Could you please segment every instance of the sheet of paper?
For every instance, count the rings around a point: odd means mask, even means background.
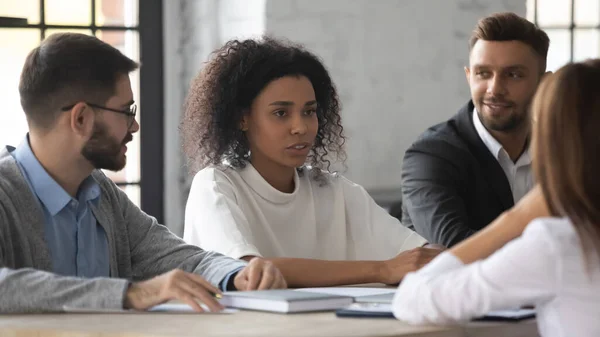
[[[202,308],[207,311],[203,313],[195,312],[189,305],[181,303],[167,303],[158,305],[151,308],[147,311],[130,310],[120,309],[100,309],[78,308],[69,307],[67,306],[63,307],[63,311],[70,313],[94,313],[117,314],[133,314],[156,313],[176,313],[199,314],[231,314],[239,311],[238,309],[226,308],[222,311],[218,312],[210,312],[207,306],[200,304]]]
[[[354,287],[324,287],[320,288],[306,288],[294,289],[298,291],[329,294],[332,295],[336,295],[354,297],[368,296],[384,294],[390,294],[395,292],[397,290],[394,288],[376,288]]]
[[[149,309],[150,312],[156,312],[189,313],[197,313],[189,305],[182,303],[167,303],[165,304],[158,305]],[[203,304],[201,304],[202,308],[207,311],[204,313],[213,314],[230,314],[234,313],[239,312],[239,309],[227,308],[219,312],[209,312],[207,307]]]
[[[142,313],[144,313],[140,311],[131,310],[119,309],[99,309],[81,308],[65,306],[63,306],[63,310],[68,313],[100,313],[121,314]]]

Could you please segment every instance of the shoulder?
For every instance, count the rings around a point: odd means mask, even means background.
[[[234,179],[238,178],[240,169],[238,169],[228,166],[217,166],[211,165],[197,172],[193,178],[194,184],[199,183],[207,183],[212,182],[217,183],[226,182],[230,182]]]
[[[18,164],[9,151],[13,151],[15,149],[11,147],[5,147],[0,150],[0,189],[4,187],[5,189],[20,183],[25,183],[25,180],[22,174]]]
[[[362,185],[359,184],[354,182],[342,175],[340,175],[336,177],[335,178],[338,184],[342,186],[345,190],[353,190],[358,191],[362,193],[367,193],[365,189]]]
[[[298,174],[300,177],[300,183],[303,184],[319,185],[321,187],[334,187],[339,185],[345,178],[338,172],[331,172],[321,169],[309,166],[304,166],[298,169]]]
[[[550,217],[541,218],[535,219],[529,223],[523,233],[523,237],[533,240],[539,240],[541,239],[546,241],[560,244],[570,242],[574,239],[578,241],[578,235],[576,230],[572,223],[568,218]]]
[[[518,248],[518,257],[527,256],[528,268],[535,268],[541,270],[552,270],[554,279],[559,287],[564,284],[564,280],[572,279],[575,274],[581,272],[586,263],[586,258],[580,238],[574,225],[568,218],[548,217],[536,219],[530,222],[523,233],[520,238],[516,239],[513,244]],[[593,261],[592,265],[598,266],[598,259],[596,254],[592,254]]]
[[[362,187],[352,182],[346,178],[339,172],[332,172],[308,166],[304,166],[298,170],[300,188],[308,188],[314,197],[332,202],[340,198],[345,198],[349,191],[358,189],[362,189]]]
[[[315,177],[316,170],[309,167],[302,168],[302,175],[309,175],[311,184],[318,184],[317,189],[330,189],[335,191],[339,191],[345,195],[352,194],[367,194],[366,190],[361,185],[354,182],[347,178],[342,174],[338,172],[330,172],[322,170],[319,170],[319,178]]]
[[[533,220],[526,228],[521,237],[522,242],[528,247],[535,250],[544,255],[547,259],[553,263],[558,263],[557,261],[566,259],[566,257],[581,256],[582,252],[582,247],[580,239],[576,229],[568,218],[547,217]]]
[[[237,190],[245,183],[240,175],[240,171],[243,170],[227,166],[215,166],[211,165],[197,172],[194,177],[189,192],[190,193],[189,197],[196,197],[197,194],[203,195],[210,191],[219,194],[224,193],[228,195],[235,195]]]
[[[460,109],[458,113],[448,120],[442,123],[432,126],[421,134],[417,139],[407,150],[404,157],[402,166],[405,173],[410,174],[418,174],[424,167],[436,170],[443,170],[454,169],[461,174],[465,174],[473,165],[478,166],[478,157],[473,147],[472,143],[475,132],[469,127],[472,123],[469,117],[472,112],[472,106],[469,102],[467,105]]]
[[[450,121],[434,126],[423,133],[419,137],[406,151],[402,163],[402,175],[407,178],[414,177],[437,176],[441,174],[445,175],[454,172],[458,174],[464,174],[466,168],[473,159],[467,143],[461,138],[451,119]]]
[[[470,101],[459,109],[456,114],[446,121],[435,125],[429,128],[423,132],[406,152],[407,156],[420,153],[436,155],[448,158],[455,157],[461,153],[468,154],[470,153],[469,139],[472,122],[470,117],[474,108],[473,103]]]
[[[346,210],[362,211],[366,205],[371,205],[370,201],[371,197],[364,187],[359,184],[352,181],[339,172],[330,172],[321,170],[318,179],[309,176],[311,168],[302,168],[300,180],[301,184],[310,185],[309,188],[316,204],[322,207],[338,207],[336,205],[343,205]],[[361,224],[366,226],[366,223]]]
[[[25,178],[18,164],[9,151],[15,150],[11,147],[4,147],[0,152],[0,204],[6,204],[10,203],[13,204],[18,203],[17,200],[22,201],[22,198],[26,192],[27,196],[31,195],[29,187]]]
[[[450,152],[454,153],[459,152],[468,151],[468,145],[464,139],[461,136],[456,126],[455,120],[454,118],[444,122],[433,126],[424,131],[410,147],[407,151],[407,155],[412,152],[436,154],[444,154]]]

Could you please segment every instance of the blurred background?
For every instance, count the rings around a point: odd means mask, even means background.
[[[27,131],[26,121],[19,102],[18,87],[19,75],[27,53],[50,34],[69,31],[93,35],[114,46],[143,66],[131,76],[134,94],[139,106],[138,118],[142,129],[128,150],[128,164],[122,172],[107,174],[143,209],[181,236],[184,209],[191,178],[182,155],[178,128],[184,99],[190,82],[207,59],[210,52],[232,38],[257,37],[265,33],[302,43],[324,61],[338,88],[343,106],[342,117],[347,137],[347,177],[365,187],[382,206],[389,207],[400,201],[400,172],[404,151],[424,129],[453,115],[470,97],[463,69],[468,63],[468,38],[478,19],[496,12],[510,11],[526,17],[546,31],[551,39],[547,70],[554,70],[568,62],[600,56],[600,0],[167,0],[0,0],[0,144],[17,146]]]

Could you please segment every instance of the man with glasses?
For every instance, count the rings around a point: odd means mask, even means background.
[[[114,112],[122,114],[127,116],[128,124],[128,128],[131,128],[135,119],[137,111],[137,105],[133,104],[135,103],[133,100],[127,104],[128,107],[122,110],[107,107],[95,104],[88,102],[84,102],[92,108],[96,108],[100,109]],[[71,105],[60,110],[64,111],[70,111],[76,105]]]
[[[199,311],[222,309],[213,296],[223,290],[248,290],[286,287],[285,280],[272,264],[261,259],[246,262],[232,259],[187,244],[134,205],[120,189],[102,173],[101,169],[120,171],[126,164],[127,144],[139,129],[129,75],[138,65],[109,45],[93,37],[69,33],[51,35],[28,55],[22,71],[19,91],[29,127],[29,132],[17,149],[6,145],[0,152],[0,313],[59,311],[70,309],[115,309],[128,308],[142,310],[172,299],[183,301]]]
[[[121,143],[107,136],[107,130],[99,124],[94,126],[94,130],[86,148],[85,146],[82,153],[90,162],[94,163],[94,167],[101,168],[114,171],[118,171],[124,168],[125,164],[125,156],[126,144],[133,139],[132,134],[140,128],[135,119],[137,107],[132,100],[124,104],[118,109],[108,107],[88,102],[84,102],[92,111],[97,109],[108,111],[124,115],[127,120],[127,130],[132,130],[133,123],[136,123],[135,131],[127,132]],[[77,105],[71,105],[60,110],[64,111],[70,111]],[[131,87],[127,78],[127,83],[122,83],[127,87]],[[125,147],[122,156],[121,153],[123,147]]]

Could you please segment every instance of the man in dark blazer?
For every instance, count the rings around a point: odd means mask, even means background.
[[[427,129],[407,151],[403,161],[402,176],[403,212],[402,221],[404,225],[416,231],[430,242],[450,247],[463,240],[484,227],[506,210],[512,207],[534,184],[528,143],[531,119],[529,106],[538,85],[545,72],[549,40],[547,35],[527,20],[512,13],[498,13],[479,21],[470,40],[470,63],[465,72],[471,91],[471,99],[452,119]]]

